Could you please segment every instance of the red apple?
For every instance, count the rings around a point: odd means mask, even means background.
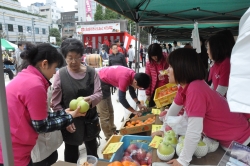
[[[122,159],[122,161],[131,161],[133,160],[129,157],[131,156],[124,156]]]
[[[145,150],[140,148],[141,149],[138,149],[136,154],[137,158],[137,159],[141,161],[141,160],[145,160],[145,159],[147,152]]]
[[[140,165],[148,165],[148,162],[145,160],[141,160],[140,163]]]
[[[170,130],[172,130],[172,128],[170,126],[166,125],[165,129],[165,133],[166,132]]]
[[[124,156],[130,156],[130,153],[126,151],[124,152]]]
[[[138,149],[138,148],[136,144],[133,144],[129,145],[129,146],[126,151],[127,151],[131,154],[133,151]]]

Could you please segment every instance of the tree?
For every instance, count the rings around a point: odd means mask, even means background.
[[[103,20],[110,20],[119,19],[119,14],[107,8],[105,8],[105,12],[104,15]]]
[[[103,12],[102,7],[99,3],[98,5],[97,3],[96,12],[94,16],[94,20],[96,21],[101,20],[103,20]]]
[[[49,32],[48,41],[50,41],[50,36],[56,37],[56,43],[54,44],[60,45],[61,43],[61,36],[59,30],[55,28],[51,28]]]

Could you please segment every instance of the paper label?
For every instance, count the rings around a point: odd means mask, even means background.
[[[115,143],[110,143],[103,153],[103,154],[107,154],[114,153],[120,148],[123,143],[124,142],[117,142]]]
[[[154,148],[158,148],[158,147],[163,140],[163,138],[158,136],[155,136],[149,145],[150,147]]]
[[[152,133],[158,131],[162,128],[163,125],[152,125]]]
[[[159,115],[161,113],[160,109],[152,109],[152,114],[157,115]]]

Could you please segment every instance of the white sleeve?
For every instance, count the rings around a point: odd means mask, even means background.
[[[188,125],[184,141],[184,146],[182,151],[178,159],[176,160],[183,166],[188,166],[196,149],[197,145],[201,138],[201,134],[203,130],[203,118],[199,117],[189,117],[188,120]]]
[[[224,86],[218,85],[217,89],[215,90],[223,96],[227,93],[228,87]]]
[[[177,116],[180,111],[183,107],[184,106],[177,105],[173,100],[173,102],[170,107],[164,119],[164,124],[166,123],[165,119],[166,120],[168,116]],[[160,130],[160,131],[164,131],[165,127],[165,125],[163,125],[161,129]]]

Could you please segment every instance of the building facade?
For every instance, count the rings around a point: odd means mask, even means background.
[[[19,2],[11,0],[0,0],[0,36],[14,43],[29,41],[30,42],[40,43],[49,41],[48,40],[49,30],[49,24],[48,20],[40,15],[31,13],[27,13],[26,11],[20,10],[21,8],[22,10],[21,5]]]
[[[75,9],[78,11],[78,15],[79,21],[94,21],[94,15],[96,11],[96,9],[97,3],[93,0],[75,0],[77,3],[77,5],[75,5]]]
[[[61,15],[62,32],[62,36],[68,36],[66,37],[74,36],[76,31],[76,29],[75,22],[78,21],[77,12],[78,11],[73,11],[69,12],[62,12]]]

